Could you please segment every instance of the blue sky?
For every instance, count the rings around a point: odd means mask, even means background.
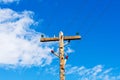
[[[120,80],[120,42],[120,1],[118,0],[73,0],[34,0],[36,1],[28,0],[0,0],[0,41],[0,80],[59,80],[59,60],[54,56],[50,52],[51,49],[55,49],[57,52],[58,45],[56,46],[57,43],[40,43],[39,41],[41,33],[52,38],[54,35],[58,36],[59,32],[63,31],[65,36],[72,35],[76,35],[77,31],[82,36],[82,40],[73,41],[67,46],[65,48],[65,52],[71,52],[68,60],[66,66],[66,80]]]

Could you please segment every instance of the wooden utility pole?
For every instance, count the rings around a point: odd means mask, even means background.
[[[81,37],[77,35],[78,36],[63,36],[63,32],[60,32],[59,35],[59,37],[49,38],[41,38],[40,41],[43,42],[55,41],[59,41],[59,55],[55,54],[58,58],[59,56],[60,62],[60,80],[65,80],[65,65],[64,52],[64,40],[77,40],[81,38]]]
[[[59,50],[60,62],[60,80],[65,80],[65,72],[64,65],[65,67],[64,54],[64,41],[62,40],[64,40],[63,36],[63,32],[60,32],[59,35]]]

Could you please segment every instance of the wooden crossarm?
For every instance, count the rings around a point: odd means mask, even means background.
[[[56,38],[42,38],[41,37],[40,42],[46,42],[55,41],[59,41],[59,37],[54,37]],[[81,36],[64,36],[64,40],[76,40],[81,39]]]

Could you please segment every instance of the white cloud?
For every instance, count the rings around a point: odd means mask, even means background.
[[[71,80],[74,78],[74,80],[120,80],[120,74],[118,70],[118,73],[116,73],[112,70],[114,70],[114,68],[111,68],[105,69],[105,67],[101,65],[98,65],[91,68],[87,68],[83,66],[80,67],[76,66],[66,65],[65,72],[66,70],[65,76],[66,74],[66,79]],[[59,74],[59,70],[58,66],[57,68],[53,66],[52,65],[52,70],[51,68],[47,68],[48,74],[50,71],[50,74],[52,74],[56,76],[59,76],[58,72]],[[54,74],[52,73],[56,73],[56,75]]]
[[[75,75],[73,74],[78,75],[81,77],[77,80],[120,80],[120,76],[119,78],[120,74],[119,76],[120,72],[118,75],[114,75],[114,72],[111,71],[114,69],[111,68],[107,69],[103,69],[105,68],[101,65],[98,65],[92,68],[85,68],[84,66],[80,67],[76,67],[78,66],[74,67],[70,66],[69,65],[68,70],[66,74],[71,75],[69,74]]]
[[[69,47],[67,47],[66,53],[73,53],[75,51]]]
[[[0,3],[8,4],[9,3],[13,3],[14,2],[19,3],[20,0],[0,0]]]
[[[51,63],[53,58],[54,57],[51,57],[49,53],[50,51],[49,45],[53,44],[51,43],[40,43],[39,38],[40,40],[40,35],[41,33],[36,32],[32,29],[30,29],[30,26],[34,24],[35,22],[32,18],[32,17],[34,13],[30,11],[17,12],[10,9],[0,9],[0,66],[15,66],[13,67],[20,66],[29,66],[33,65],[36,66],[40,65],[43,66]],[[45,46],[46,44],[46,48]]]

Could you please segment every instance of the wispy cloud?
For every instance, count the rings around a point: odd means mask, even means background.
[[[87,68],[83,66],[80,67],[76,66],[66,65],[66,71],[65,69],[66,79],[71,80],[73,80],[74,77],[74,80],[120,80],[120,74],[118,70],[118,73],[116,73],[114,72],[114,68],[110,68],[106,69],[104,66],[100,65],[95,66],[91,68]],[[57,67],[58,68],[51,67],[53,68],[47,68],[48,73],[52,74],[56,76],[60,76],[58,75],[59,71],[59,68]],[[53,71],[55,72],[52,72]],[[55,73],[57,74],[54,74]]]
[[[79,77],[79,79],[77,80],[119,80],[120,78],[120,74],[118,71],[118,75],[114,75],[114,71],[113,73],[114,68],[111,68],[105,69],[104,66],[100,65],[95,66],[92,68],[87,68],[83,66],[81,67],[76,67],[78,66],[73,67],[70,65],[66,68],[68,69],[66,73],[66,74],[71,75],[71,74],[76,75],[80,76]]]
[[[66,52],[67,53],[73,53],[75,51],[69,47],[67,47]]]
[[[0,3],[6,4],[15,2],[18,3],[19,3],[20,0],[0,0]]]
[[[10,9],[0,9],[0,66],[5,66],[10,67],[10,66],[14,67],[19,66],[26,66],[28,67],[33,65],[36,66],[40,65],[41,66],[47,65],[51,63],[53,58],[49,53],[50,51],[49,45],[52,45],[52,43],[44,43],[44,44],[39,42],[41,33],[37,32],[29,27],[35,23],[35,20],[34,22],[33,17],[34,13],[30,11],[17,12]]]

